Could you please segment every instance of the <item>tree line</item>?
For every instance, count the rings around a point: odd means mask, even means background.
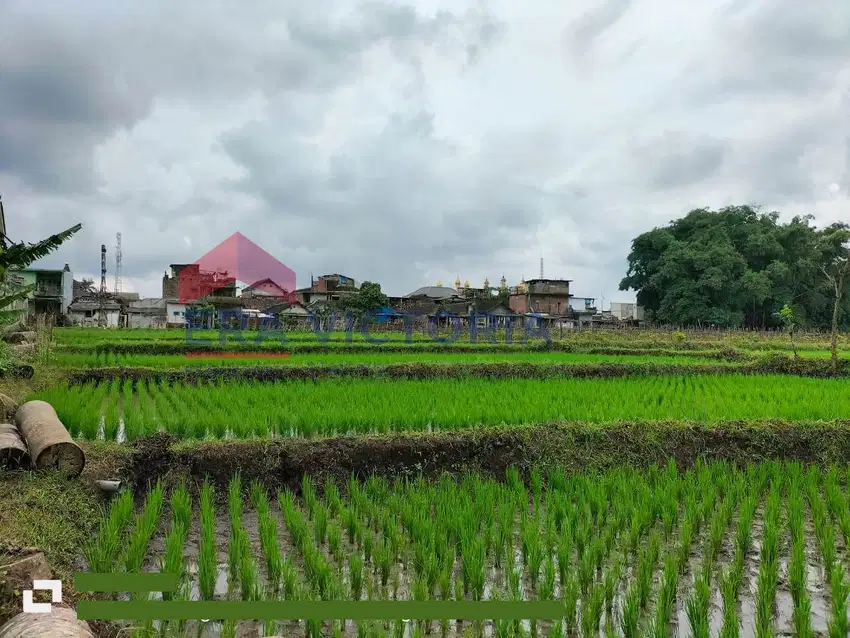
[[[620,290],[636,290],[638,303],[644,307],[647,319],[665,324],[761,329],[787,326],[789,311],[797,327],[811,329],[850,329],[850,226],[845,223],[835,223],[820,229],[813,225],[813,215],[796,216],[787,223],[781,223],[777,212],[764,213],[752,206],[732,206],[718,210],[696,209],[667,225],[641,234],[632,241],[627,272],[620,284]]]

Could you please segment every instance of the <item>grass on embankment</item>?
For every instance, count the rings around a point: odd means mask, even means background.
[[[672,365],[691,365],[719,360],[710,353],[688,353],[684,355],[612,355],[588,353],[548,352],[471,352],[467,353],[449,352],[442,353],[428,352],[379,352],[377,348],[371,352],[341,353],[312,353],[304,354],[296,352],[285,358],[195,358],[184,355],[156,355],[105,353],[92,354],[60,353],[54,356],[54,362],[59,366],[73,368],[94,368],[116,366],[180,369],[187,366],[204,367],[256,366],[260,365],[313,366],[366,365],[374,366],[406,363],[455,364],[509,363],[560,364],[585,364],[618,362],[627,363],[654,363]]]

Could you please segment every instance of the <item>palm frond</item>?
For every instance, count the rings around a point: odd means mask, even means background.
[[[0,289],[0,309],[6,308],[16,301],[26,299],[30,293],[36,288],[33,284],[28,286],[18,287],[11,291]]]
[[[52,252],[68,239],[77,233],[83,227],[80,223],[72,227],[38,242],[27,244],[23,243],[13,244],[4,250],[0,251],[0,267],[8,269],[25,268],[35,261],[44,257]]]
[[[23,309],[16,309],[14,310],[0,310],[0,326],[2,326],[12,322],[14,320],[19,318],[26,311]]]

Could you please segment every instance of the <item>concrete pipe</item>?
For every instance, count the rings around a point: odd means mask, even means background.
[[[0,417],[4,420],[9,419],[13,419],[17,406],[16,402],[10,397],[4,394],[0,393]]]
[[[15,616],[0,628],[0,638],[95,638],[87,622],[77,619],[76,612],[72,609],[54,606],[50,614],[39,614],[21,613]]]
[[[30,469],[31,463],[31,459],[27,447],[23,441],[17,429],[14,425],[5,423],[0,423],[0,470]]]
[[[15,417],[16,424],[27,446],[36,469],[57,469],[66,474],[76,476],[81,473],[85,464],[84,452],[72,439],[51,405],[45,401],[33,400],[25,403],[18,408]]]
[[[13,350],[17,356],[26,356],[34,353],[36,349],[36,344],[32,343],[20,343],[11,346]]]

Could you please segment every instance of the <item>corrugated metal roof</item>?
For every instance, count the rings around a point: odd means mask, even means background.
[[[434,299],[446,299],[456,295],[456,291],[452,288],[440,286],[426,286],[420,288],[405,296],[405,298],[420,297],[426,297]]]
[[[128,307],[128,312],[158,309],[166,310],[167,300],[163,298],[144,298],[137,301],[131,302]]]

